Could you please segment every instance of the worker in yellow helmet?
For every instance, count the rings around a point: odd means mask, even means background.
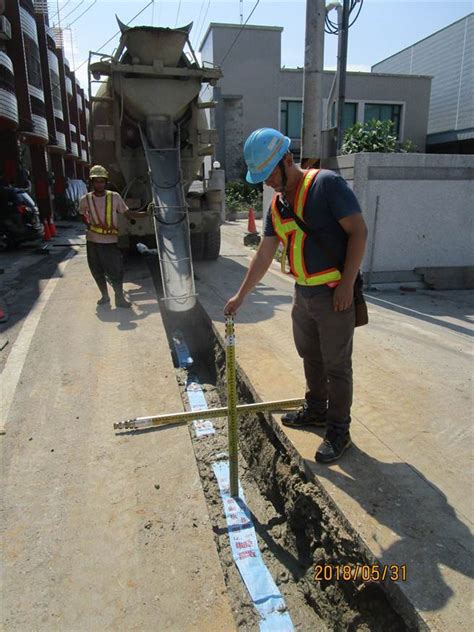
[[[122,254],[118,246],[118,215],[122,214],[129,219],[138,219],[146,216],[146,212],[130,211],[121,196],[117,193],[106,189],[109,175],[106,169],[100,165],[95,165],[90,169],[89,178],[93,190],[82,197],[79,204],[79,212],[87,228],[86,238],[87,246],[87,260],[92,275],[102,295],[97,302],[98,305],[109,305],[110,301],[107,285],[107,279],[112,286],[115,294],[115,307],[130,308],[132,304],[123,295],[123,278],[124,270]]]

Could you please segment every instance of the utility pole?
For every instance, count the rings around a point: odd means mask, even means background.
[[[343,0],[342,15],[339,34],[338,45],[338,73],[339,77],[338,90],[337,121],[337,154],[339,154],[343,141],[343,123],[346,81],[346,70],[347,62],[349,19],[349,0]]]
[[[306,167],[319,164],[321,152],[322,110],[323,88],[324,38],[325,19],[326,15],[325,0],[307,0],[306,9],[305,60],[304,64],[302,126],[301,139],[301,166]]]

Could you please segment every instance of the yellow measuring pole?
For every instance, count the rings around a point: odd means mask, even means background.
[[[234,319],[232,315],[226,315],[225,330],[226,370],[227,392],[227,407],[185,412],[158,415],[149,417],[136,418],[114,423],[114,430],[138,430],[147,428],[151,426],[162,426],[186,423],[193,420],[218,418],[227,416],[228,422],[228,442],[230,482],[230,493],[232,497],[238,497],[238,415],[247,413],[284,411],[303,406],[306,399],[290,399],[237,405],[237,384],[235,350],[235,336]]]
[[[226,315],[225,327],[226,369],[227,390],[228,428],[228,442],[230,481],[230,493],[232,497],[238,497],[238,426],[237,403],[237,384],[236,373],[235,350],[235,336],[234,319],[232,315]]]

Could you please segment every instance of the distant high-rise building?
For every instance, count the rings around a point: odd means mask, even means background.
[[[60,48],[64,49],[64,31],[65,30],[60,27],[55,26],[51,27],[50,26],[50,31],[53,36],[56,46]]]
[[[49,5],[52,4],[47,1],[49,0],[34,0],[33,5],[34,3],[34,8],[36,13],[41,13],[45,15],[48,19],[49,15],[53,12],[49,11]]]

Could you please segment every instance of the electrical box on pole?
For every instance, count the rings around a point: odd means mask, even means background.
[[[323,92],[324,39],[325,18],[326,14],[325,0],[307,0],[306,11],[305,55],[304,66],[302,124],[301,139],[301,165],[305,167],[319,164],[321,156],[322,108]]]

